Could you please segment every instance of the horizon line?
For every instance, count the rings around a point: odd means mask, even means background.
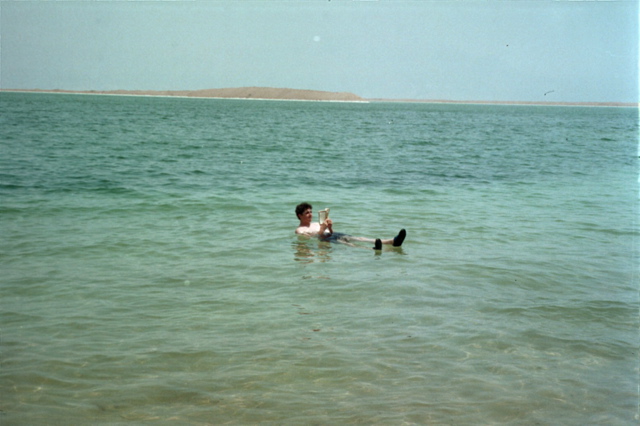
[[[384,102],[399,103],[463,104],[510,105],[570,106],[589,106],[640,107],[640,102],[600,101],[516,101],[494,100],[461,100],[439,99],[401,98],[363,98],[350,92],[335,92],[305,89],[299,89],[277,88],[281,90],[303,93],[314,92],[328,94],[350,94],[356,99],[311,99],[291,97],[287,98],[268,97],[232,96],[219,96],[195,95],[199,92],[227,91],[237,89],[246,89],[250,87],[241,87],[239,88],[180,90],[78,90],[56,89],[12,89],[0,88],[0,92],[40,93],[61,94],[76,94],[122,96],[168,97],[218,99],[257,100],[282,100],[340,102],[369,103],[380,103]],[[251,87],[255,89],[275,89],[267,87]]]

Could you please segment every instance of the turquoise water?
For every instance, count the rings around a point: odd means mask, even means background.
[[[470,424],[627,424],[637,422],[638,405],[638,178],[638,109],[383,103],[356,104],[1,93],[0,102],[1,157],[0,162],[0,290],[0,423],[4,424]],[[296,237],[295,204],[310,201],[316,210],[330,206],[335,231],[386,239],[406,227],[409,236],[402,248],[375,252],[366,245],[352,247]]]

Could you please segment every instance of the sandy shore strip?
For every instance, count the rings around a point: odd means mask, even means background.
[[[112,91],[47,89],[0,89],[0,92],[25,92],[48,93],[79,94],[138,96],[180,97],[197,98],[232,99],[279,100],[314,101],[347,102],[360,102],[364,103],[373,102],[422,103],[445,104],[476,104],[499,105],[529,105],[552,106],[592,106],[615,107],[631,107],[638,108],[640,104],[636,103],[612,102],[553,102],[531,101],[469,101],[422,99],[397,99],[375,98],[364,98],[349,92],[336,92],[296,89],[284,88],[255,87],[242,87],[238,88],[207,89],[199,90],[160,91],[148,90],[110,90]]]

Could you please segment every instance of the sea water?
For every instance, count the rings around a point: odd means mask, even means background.
[[[638,422],[638,109],[630,108],[299,102],[1,93],[0,98],[0,363],[0,421],[1,425],[70,424],[469,424],[626,424]],[[350,246],[294,236],[296,204],[310,201],[316,210],[330,207],[335,231],[371,238],[392,238],[404,227],[408,235],[403,247],[374,251],[368,242]]]

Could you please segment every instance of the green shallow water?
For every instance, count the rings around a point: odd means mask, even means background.
[[[1,352],[0,415],[1,424],[117,424],[121,423],[198,424],[627,424],[637,421],[638,376],[637,209],[637,109],[403,104],[352,104],[20,94],[2,93],[0,181]],[[330,207],[336,231],[387,239],[405,227],[409,235],[403,247],[376,253],[365,244],[355,248],[296,237],[294,206],[304,200],[319,208]]]

